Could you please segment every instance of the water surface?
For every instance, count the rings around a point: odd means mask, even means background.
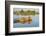
[[[23,23],[25,24],[21,23],[14,23],[13,26],[14,28],[25,27],[39,27],[39,15],[35,16],[31,16],[32,20],[33,21],[29,24],[30,23]],[[13,22],[16,18],[20,18],[20,16],[18,16],[14,15],[13,18]]]

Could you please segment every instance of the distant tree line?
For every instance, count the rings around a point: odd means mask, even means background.
[[[28,10],[24,11],[23,9],[20,11],[14,11],[14,14],[17,15],[34,15],[39,14],[39,12],[35,12],[35,10]]]

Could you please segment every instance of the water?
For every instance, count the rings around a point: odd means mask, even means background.
[[[39,27],[39,15],[35,16],[30,17],[32,18],[32,22],[30,24],[28,23],[23,23],[25,24],[21,23],[14,23],[13,26],[14,28],[18,28],[21,27],[19,28],[24,27]],[[21,17],[19,16],[14,15],[13,18],[14,21],[15,19]]]

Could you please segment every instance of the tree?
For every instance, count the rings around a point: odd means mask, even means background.
[[[29,12],[30,12],[30,10],[26,11]]]
[[[23,12],[23,9],[20,11]]]

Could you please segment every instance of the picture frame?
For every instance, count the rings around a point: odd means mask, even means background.
[[[5,33],[6,35],[20,35],[20,34],[38,34],[38,33],[45,33],[45,3],[42,3],[42,2],[5,1]],[[32,8],[36,10],[37,8],[39,8],[39,13],[37,13],[38,14],[40,13],[40,15],[39,16],[40,16],[38,20],[41,22],[41,25],[39,24],[39,26],[41,26],[41,28],[40,27],[36,29],[36,28],[32,28],[32,24],[31,27],[28,26],[27,28],[22,28],[21,26],[18,25],[19,26],[15,25],[17,29],[14,30],[12,28],[14,25],[13,25],[14,22],[13,19],[15,18],[13,17],[14,16],[14,13],[13,13],[14,11],[16,12],[15,10],[17,10],[17,11],[21,9],[23,9],[23,10],[33,10],[31,8]],[[33,27],[39,27],[34,25]],[[35,15],[35,14],[32,14],[32,15]],[[10,13],[12,14],[10,15]],[[23,24],[22,26],[24,26]],[[9,21],[12,20],[12,21]],[[21,27],[21,30],[20,27]],[[21,6],[21,5],[23,5]],[[34,6],[36,6],[34,7]],[[41,6],[39,7],[39,6]],[[11,19],[11,18],[13,18]],[[13,22],[11,23],[11,22]],[[18,5],[19,5],[19,6]],[[27,8],[28,7],[28,8]],[[26,9],[25,8],[26,8]],[[12,12],[12,13],[11,12]],[[36,12],[35,12],[36,13]],[[41,12],[41,13],[40,12]],[[16,13],[15,14],[16,14]],[[21,15],[21,14],[20,14]],[[27,15],[27,14],[26,14]],[[22,16],[23,16],[23,15]],[[25,15],[24,15],[25,16]],[[40,15],[41,15],[41,16]],[[15,21],[16,22],[16,21]],[[25,22],[24,22],[25,23]],[[37,23],[37,22],[36,23]],[[16,24],[16,23],[15,23]],[[22,24],[22,23],[21,23]],[[12,25],[12,26],[11,25]],[[14,27],[15,28],[15,27]],[[19,28],[18,28],[19,27]],[[29,27],[29,28],[28,27]],[[28,28],[28,29],[27,29]]]

